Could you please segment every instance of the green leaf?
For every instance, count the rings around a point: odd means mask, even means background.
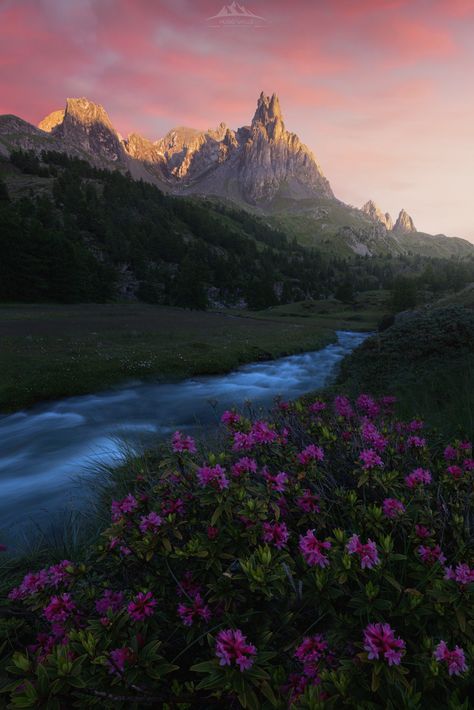
[[[216,670],[216,661],[208,661],[197,664],[191,666],[190,670],[195,672],[202,673],[212,672]]]

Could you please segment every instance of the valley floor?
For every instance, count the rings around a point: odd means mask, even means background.
[[[364,294],[355,305],[348,306],[336,301],[313,301],[277,307],[259,312],[203,312],[143,304],[16,304],[0,306],[0,412],[12,411],[39,401],[88,393],[103,389],[128,379],[162,378],[179,379],[194,375],[226,372],[248,362],[274,358],[293,353],[319,349],[335,339],[335,330],[373,330],[384,311],[383,292]]]

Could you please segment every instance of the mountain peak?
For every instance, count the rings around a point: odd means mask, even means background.
[[[394,227],[394,231],[401,233],[412,233],[417,231],[412,218],[403,208],[400,212]]]
[[[365,203],[361,209],[372,221],[381,223],[389,231],[393,229],[393,223],[391,217],[389,213],[383,213],[382,211],[373,200],[370,200]]]
[[[283,132],[284,128],[283,119],[278,97],[274,92],[271,97],[265,95],[262,90],[257,103],[257,108],[252,121],[252,128],[265,127],[269,136],[273,137],[276,132],[274,128],[278,125],[281,130],[278,132]]]

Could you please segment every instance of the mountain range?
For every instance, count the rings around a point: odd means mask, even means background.
[[[0,115],[0,154],[8,155],[14,149],[32,150],[39,154],[44,150],[54,150],[85,159],[96,167],[129,172],[133,178],[153,183],[165,192],[180,195],[193,195],[236,203],[251,211],[266,215],[270,223],[284,230],[303,244],[341,255],[359,254],[364,255],[418,253],[436,256],[463,256],[474,253],[474,245],[464,240],[441,235],[431,236],[417,231],[412,218],[402,208],[395,222],[370,199],[360,210],[345,204],[336,198],[330,185],[314,155],[298,136],[286,129],[277,95],[267,96],[261,92],[251,123],[234,130],[221,122],[216,128],[203,131],[183,126],[172,129],[162,138],[150,140],[136,133],[124,138],[117,132],[103,106],[84,98],[69,98],[64,109],[55,110],[43,119],[37,127],[13,115]]]

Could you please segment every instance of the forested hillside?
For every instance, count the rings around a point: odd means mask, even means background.
[[[54,152],[43,153],[40,159],[31,152],[17,151],[0,164],[0,254],[0,301],[100,302],[132,298],[148,302],[204,309],[209,305],[223,307],[237,305],[258,308],[310,298],[322,298],[334,295],[349,302],[357,290],[395,288],[400,278],[409,279],[418,293],[442,293],[458,289],[474,280],[474,259],[432,259],[420,256],[350,257],[332,257],[299,245],[264,220],[237,208],[205,199],[172,197],[164,194],[156,187],[117,172],[96,169],[85,161]]]

